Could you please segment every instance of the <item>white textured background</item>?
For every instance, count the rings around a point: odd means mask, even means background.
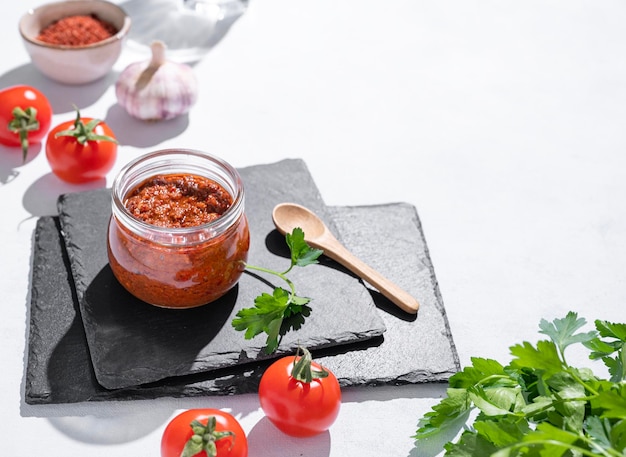
[[[195,66],[201,85],[200,98],[188,118],[157,126],[128,121],[117,105],[112,87],[117,73],[95,84],[71,88],[50,82],[36,72],[20,42],[16,24],[22,12],[40,1],[5,2],[0,20],[4,38],[0,74],[0,88],[19,83],[34,84],[50,96],[58,123],[72,118],[72,102],[86,115],[106,119],[122,143],[115,172],[129,159],[156,148],[189,147],[216,153],[237,166],[272,162],[291,156],[305,159],[328,205],[354,205],[408,201],[418,208],[462,365],[475,355],[509,361],[508,347],[523,340],[536,341],[539,319],[561,317],[571,309],[591,321],[597,318],[625,322],[626,274],[626,3],[616,0],[596,1],[350,0],[251,0],[250,8],[220,44]],[[32,147],[29,162],[22,164],[19,150],[0,147],[0,189],[2,252],[0,283],[5,311],[0,322],[0,400],[4,455],[26,455],[20,449],[27,444],[30,454],[74,456],[158,456],[160,436],[168,419],[179,409],[205,406],[226,408],[238,417],[249,435],[252,457],[433,456],[438,449],[418,453],[411,438],[419,418],[437,402],[445,387],[432,385],[347,390],[339,419],[328,433],[305,441],[288,438],[275,431],[261,413],[256,396],[34,407],[23,404],[23,389],[32,233],[37,216],[56,213],[55,200],[60,193],[89,188],[65,185],[50,174],[44,153]],[[147,56],[128,48],[114,70]],[[588,364],[583,353],[570,362]]]

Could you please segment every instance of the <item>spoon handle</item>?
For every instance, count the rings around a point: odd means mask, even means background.
[[[383,295],[404,311],[412,314],[416,314],[420,305],[414,297],[354,255],[333,236],[327,235],[323,246],[318,246],[318,248],[323,249],[326,256],[336,261],[366,281],[373,286]]]

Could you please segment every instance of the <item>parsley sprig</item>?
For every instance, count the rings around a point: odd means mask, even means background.
[[[493,359],[472,358],[472,364],[450,378],[447,396],[421,418],[415,435],[416,445],[456,435],[468,421],[473,411],[477,413],[472,424],[462,432],[456,441],[445,444],[445,455],[455,457],[509,457],[520,456],[547,457],[590,456],[624,457],[626,449],[626,324],[596,320],[594,331],[575,333],[587,323],[574,312],[569,312],[565,318],[539,322],[540,332],[550,338],[533,344],[526,342],[511,347],[512,360],[506,367]],[[581,344],[590,350],[590,359],[603,361],[609,371],[610,379],[596,377],[590,369],[571,366],[566,362],[565,349],[574,344]]]
[[[265,352],[269,354],[275,352],[279,344],[279,339],[291,328],[298,328],[310,314],[311,309],[307,306],[311,298],[297,296],[294,283],[286,276],[295,266],[302,267],[317,263],[317,259],[324,251],[312,248],[305,242],[303,229],[299,228],[294,228],[291,234],[287,233],[285,239],[290,251],[290,265],[283,273],[262,267],[246,264],[246,269],[253,270],[274,275],[285,281],[289,289],[275,287],[272,294],[263,293],[255,298],[254,307],[241,309],[231,323],[237,331],[245,331],[244,337],[249,340],[262,333],[267,333]]]

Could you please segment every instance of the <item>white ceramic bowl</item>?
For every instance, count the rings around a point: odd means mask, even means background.
[[[48,3],[30,10],[23,15],[19,23],[19,30],[26,48],[34,65],[44,74],[52,79],[65,84],[85,84],[101,78],[109,72],[120,56],[125,39],[129,31],[131,24],[130,18],[121,7],[105,0],[67,0],[56,2]],[[84,46],[67,46],[55,45],[43,42],[37,39],[41,30],[53,22],[66,17],[77,15],[94,15],[104,21],[111,23],[118,31],[115,35],[100,42]]]

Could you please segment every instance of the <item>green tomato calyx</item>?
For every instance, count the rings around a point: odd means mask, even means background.
[[[206,426],[197,420],[192,421],[190,425],[194,433],[185,445],[180,457],[191,457],[203,451],[209,457],[217,457],[217,449],[216,442],[228,436],[232,437],[230,448],[232,449],[236,435],[231,431],[216,431],[216,420],[215,416],[209,416]]]
[[[9,122],[8,127],[10,131],[18,134],[20,141],[23,154],[23,160],[25,163],[29,146],[28,137],[28,132],[39,130],[40,124],[37,118],[37,110],[33,107],[27,107],[25,110],[19,107],[15,107],[12,112],[13,116],[12,120]]]
[[[86,124],[82,121],[79,109],[75,105],[76,113],[76,118],[72,128],[55,133],[55,138],[62,136],[69,136],[74,137],[79,144],[84,145],[89,141],[106,141],[118,144],[118,142],[115,138],[105,135],[99,135],[94,132],[95,127],[103,121],[99,119],[93,119]]]
[[[312,355],[305,347],[298,346],[295,356],[295,361],[291,373],[291,377],[301,382],[310,383],[314,379],[326,378],[329,374],[329,372],[322,368],[319,370],[314,370],[312,367]],[[298,358],[300,351],[303,354]]]

